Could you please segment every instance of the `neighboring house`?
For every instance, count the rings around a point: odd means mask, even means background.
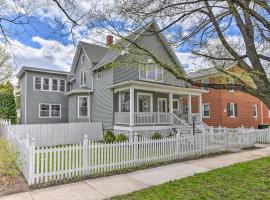
[[[177,79],[171,74],[159,66],[151,63],[151,59],[146,56],[141,56],[137,58],[143,62],[150,63],[146,67],[136,63],[127,64],[126,60],[133,55],[129,52],[133,46],[126,42],[119,42],[113,46],[113,36],[107,36],[107,47],[100,46],[83,42],[79,43],[74,57],[70,72],[58,71],[36,68],[26,67],[22,67],[17,77],[20,81],[21,90],[21,123],[29,124],[34,123],[96,122],[102,122],[104,129],[111,129],[132,131],[141,130],[170,130],[173,128],[181,126],[187,126],[193,116],[200,120],[202,116],[201,112],[191,113],[191,102],[192,94],[200,98],[204,90],[191,88],[186,82]],[[164,62],[173,66],[178,67],[185,73],[184,69],[167,41],[162,33],[145,36],[149,29],[160,30],[156,23],[152,22],[146,28],[137,30],[136,35],[132,34],[128,37],[140,45],[152,52]],[[184,108],[181,100],[183,96],[189,99],[189,106]],[[114,47],[121,44],[124,50],[120,51],[115,48]],[[201,101],[199,101],[197,106],[201,106]],[[109,67],[111,64],[116,66]]]
[[[203,122],[210,126],[216,126],[229,127],[234,128],[243,126],[246,127],[252,127],[257,128],[261,124],[270,124],[270,113],[268,107],[260,100],[258,98],[243,92],[227,89],[229,90],[218,90],[210,88],[204,87],[203,90],[208,91],[202,95],[202,114]],[[210,68],[204,69],[191,73],[188,76],[193,79],[198,81],[202,81],[202,83],[229,83],[233,84],[235,82],[232,77],[227,76],[223,73],[214,68]],[[226,70],[236,75],[241,73],[242,77],[245,77],[243,72],[235,65],[231,65],[227,67],[226,66]],[[251,80],[246,76],[247,85],[251,83]],[[197,110],[197,106],[192,109],[194,112]],[[197,99],[193,98],[192,101],[195,103]]]

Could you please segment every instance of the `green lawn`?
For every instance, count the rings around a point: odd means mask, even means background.
[[[244,200],[248,199],[252,200],[257,199],[270,199],[270,157],[268,157],[252,161],[234,165],[232,166],[214,170],[206,173],[197,174],[191,177],[171,182],[133,193],[115,198],[116,199],[141,199],[145,200],[154,199],[160,199],[164,200],[173,199],[218,199],[238,199]]]

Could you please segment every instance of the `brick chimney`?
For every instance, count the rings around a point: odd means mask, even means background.
[[[106,38],[106,45],[109,46],[113,45],[113,36],[111,35],[107,35]]]

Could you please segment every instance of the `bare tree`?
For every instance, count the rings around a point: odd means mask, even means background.
[[[13,73],[14,69],[10,61],[10,57],[8,53],[6,52],[4,48],[0,46],[0,83],[5,82],[12,76],[12,71]]]

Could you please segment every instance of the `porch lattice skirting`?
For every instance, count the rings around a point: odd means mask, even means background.
[[[37,147],[33,136],[30,143],[28,134],[24,139],[19,138],[17,133],[12,132],[8,122],[0,121],[0,133],[9,138],[11,142],[15,143],[21,154],[21,158],[23,161],[22,171],[29,185],[51,182],[85,176],[108,174],[115,171],[147,165],[187,158],[191,158],[195,156],[204,155],[211,153],[227,151],[236,148],[241,148],[254,147],[256,142],[263,143],[270,143],[270,129],[259,130],[251,129],[239,129],[232,131],[224,129],[215,133],[209,133],[205,131],[201,134],[193,135],[183,135],[177,134],[173,136],[160,139],[149,139],[136,136],[128,141],[124,142],[108,144],[90,141],[86,135],[81,143],[57,146],[45,146]]]

